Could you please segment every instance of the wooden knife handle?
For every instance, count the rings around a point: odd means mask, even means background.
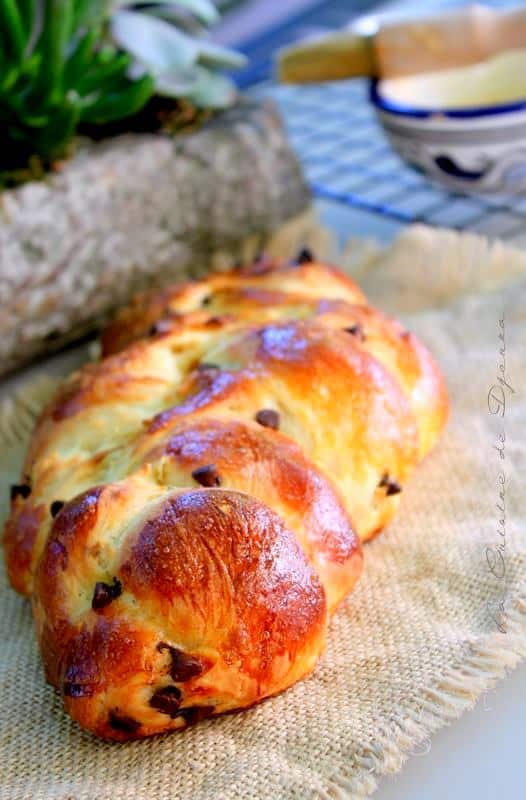
[[[281,50],[278,56],[278,74],[280,82],[293,83],[302,83],[334,80],[362,76],[370,76],[375,74],[375,66],[372,42],[370,38],[349,32],[345,32],[301,43]]]

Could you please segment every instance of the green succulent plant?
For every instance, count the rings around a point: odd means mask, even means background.
[[[136,115],[155,95],[187,100],[197,108],[222,108],[235,100],[235,89],[230,79],[217,70],[241,66],[245,59],[237,53],[210,43],[203,35],[209,25],[217,20],[218,12],[211,0],[165,0],[161,2],[127,2],[123,0],[0,0],[0,169],[18,168],[35,156],[45,166],[65,156],[75,132],[82,125],[101,126]]]

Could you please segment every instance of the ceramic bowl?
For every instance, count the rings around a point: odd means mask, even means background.
[[[508,52],[479,65],[403,78],[372,81],[370,96],[380,122],[392,146],[404,160],[454,191],[511,193],[526,192],[526,50]]]

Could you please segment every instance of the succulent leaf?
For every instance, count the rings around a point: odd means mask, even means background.
[[[142,7],[147,6],[158,7],[160,10],[173,8],[177,11],[177,8],[186,10],[192,13],[203,22],[209,25],[216,23],[219,20],[220,16],[214,4],[208,0],[146,0],[143,2],[132,4]],[[126,5],[131,6],[128,2]]]
[[[214,109],[225,108],[229,106],[234,102],[237,95],[237,91],[232,81],[228,77],[213,72],[205,67],[199,66],[200,78],[199,84],[191,93],[188,97],[197,107]]]
[[[99,25],[108,18],[111,13],[114,4],[114,0],[73,0],[74,26],[76,30]]]
[[[64,86],[68,88],[76,87],[78,81],[83,77],[87,65],[91,60],[95,46],[100,36],[100,30],[97,28],[92,28],[74,39],[70,43],[69,54],[64,69]]]
[[[16,61],[20,61],[23,56],[26,40],[22,18],[16,4],[15,0],[4,0],[0,5],[0,23],[4,31],[6,42],[6,48],[11,54]]]
[[[154,82],[152,76],[146,75],[142,78],[130,84],[123,90],[107,93],[92,105],[87,107],[82,113],[81,117],[83,121],[98,125],[106,124],[131,115],[140,110],[152,95],[154,88]]]
[[[100,91],[102,86],[108,88],[114,79],[118,79],[122,84],[122,79],[130,65],[131,59],[128,54],[119,54],[112,60],[104,62],[96,60],[92,67],[85,71],[83,75],[79,77],[76,83],[76,90],[81,96],[88,95],[95,91]]]
[[[155,85],[157,93],[164,96],[176,98],[181,97],[187,97],[197,88],[201,78],[198,66],[196,64],[186,69],[163,73],[156,78]]]
[[[117,44],[130,53],[155,75],[163,72],[175,69],[185,69],[197,60],[198,50],[196,42],[163,20],[139,12],[123,10],[116,13],[113,17],[111,23],[111,34]]]
[[[18,0],[18,8],[22,21],[26,42],[30,38],[34,28],[35,20],[35,8],[36,0]]]
[[[57,101],[62,88],[63,66],[66,55],[66,48],[71,32],[71,27],[73,19],[71,3],[67,0],[44,0],[44,14],[42,30],[36,46],[41,55],[41,67],[35,93],[43,97],[48,96],[51,102]]]
[[[198,59],[200,63],[206,66],[233,69],[240,68],[246,65],[247,61],[246,57],[242,53],[221,46],[202,39],[199,43],[199,54]]]
[[[206,26],[216,22],[219,15],[212,0],[0,0],[0,184],[3,171],[23,170],[37,156],[41,169],[68,154],[71,141],[79,125],[104,126],[137,114],[155,95],[184,100],[196,109],[222,108],[235,101],[236,91],[232,81],[216,70],[242,66],[246,61],[240,54],[211,43],[202,37]]]

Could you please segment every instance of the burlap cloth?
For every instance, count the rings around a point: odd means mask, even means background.
[[[205,722],[186,732],[125,745],[107,744],[83,732],[64,715],[60,699],[45,685],[33,635],[29,604],[10,591],[2,577],[0,622],[1,642],[0,746],[1,796],[10,800],[32,798],[117,800],[124,798],[167,800],[314,798],[363,798],[375,789],[379,775],[399,769],[406,755],[438,728],[470,707],[481,693],[526,655],[525,601],[526,541],[520,479],[526,472],[526,399],[523,394],[526,371],[526,254],[473,237],[415,227],[385,251],[357,242],[347,252],[347,264],[375,303],[401,317],[430,346],[447,377],[452,399],[452,417],[442,441],[405,488],[398,518],[385,533],[366,547],[366,571],[356,591],[334,616],[326,652],[310,679],[249,711]],[[15,477],[33,416],[47,390],[40,384],[27,387],[5,403],[2,415],[2,513],[5,509],[6,485]],[[502,387],[501,322],[505,318],[505,376],[510,388]],[[504,480],[504,511],[499,495]],[[500,417],[502,397],[506,413]]]

